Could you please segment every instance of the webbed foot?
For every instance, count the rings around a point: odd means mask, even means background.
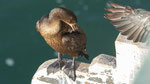
[[[75,62],[75,58],[74,58],[72,63],[73,64],[69,63],[65,66],[63,70],[66,75],[74,81],[76,80],[76,73]]]
[[[47,74],[54,73],[55,73],[60,70],[62,70],[62,68],[65,64],[63,60],[58,61],[60,60],[58,60],[56,61],[50,65],[48,66],[47,70]]]
[[[70,78],[74,81],[76,80],[76,76],[75,71],[73,67],[69,68],[64,69],[64,73]]]

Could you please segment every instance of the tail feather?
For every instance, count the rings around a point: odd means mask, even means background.
[[[83,52],[82,50],[79,54],[80,56],[86,58],[88,60],[89,60],[89,56],[87,52],[86,51],[85,49]]]

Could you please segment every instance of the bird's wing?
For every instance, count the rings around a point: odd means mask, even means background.
[[[69,49],[70,47],[70,50],[74,50],[77,51],[85,48],[86,46],[86,38],[85,34],[81,33],[76,31],[77,32],[70,32],[72,33],[68,32],[67,32],[62,35],[62,43],[66,45],[66,47],[67,45]]]
[[[69,25],[67,24],[61,24],[63,25],[62,28],[63,26],[62,30],[63,29],[62,33],[61,37],[62,35],[62,43],[67,46],[69,46],[67,47],[71,49],[69,50],[77,50],[75,49],[79,50],[77,49],[81,50],[82,47],[82,50],[85,46],[86,48],[86,36],[82,29],[78,26],[79,30],[77,31],[73,31],[69,29],[71,29]]]
[[[127,6],[122,6],[117,4],[111,3],[107,3],[113,7],[115,8],[106,8],[107,11],[112,12],[110,13],[105,14],[105,18],[111,20],[113,25],[115,26],[117,30],[121,32],[122,35],[126,35],[128,40],[133,40],[135,42],[141,42],[142,40],[142,38],[146,32],[146,30],[148,26],[147,24],[149,20],[148,14],[147,14],[148,12],[143,9],[132,9],[131,7]]]
[[[72,51],[79,52],[77,54],[80,56],[85,57],[88,61],[89,59],[89,57],[86,51],[86,37],[84,33],[82,32],[74,31],[76,32],[70,32],[72,33],[68,32],[69,33],[64,33],[62,39],[63,44],[66,45],[69,50]]]

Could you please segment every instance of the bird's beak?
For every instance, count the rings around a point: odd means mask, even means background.
[[[71,27],[73,31],[77,31],[79,29],[77,24],[75,22],[74,24],[70,24]]]

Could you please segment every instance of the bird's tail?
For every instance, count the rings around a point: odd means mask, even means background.
[[[86,58],[88,60],[89,60],[89,56],[87,52],[86,53],[86,49],[82,51],[79,53],[80,56]]]

